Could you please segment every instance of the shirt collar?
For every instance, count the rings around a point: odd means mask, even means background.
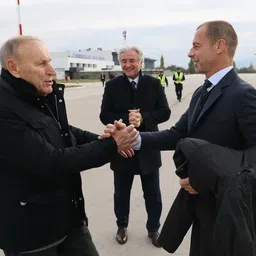
[[[139,75],[134,79],[132,79],[128,77],[129,82],[135,81],[137,86],[138,82],[139,82]]]
[[[212,86],[208,89],[210,90],[216,85],[217,85],[222,78],[232,69],[233,69],[233,66],[229,66],[219,71],[214,74],[208,79],[212,84]]]

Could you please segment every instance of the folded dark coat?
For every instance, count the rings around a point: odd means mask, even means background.
[[[167,252],[173,253],[178,248],[191,225],[194,219],[196,208],[196,201],[198,197],[203,197],[211,193],[215,199],[216,204],[215,211],[216,215],[212,239],[212,255],[221,256],[242,256],[240,255],[252,256],[256,255],[255,250],[255,241],[256,193],[255,189],[256,177],[256,171],[254,167],[256,164],[256,147],[244,151],[240,151],[212,144],[203,140],[187,138],[180,141],[174,155],[174,160],[177,167],[187,160],[187,170],[191,186],[200,193],[197,195],[191,195],[183,189],[180,190],[170,210],[160,235],[159,242]]]

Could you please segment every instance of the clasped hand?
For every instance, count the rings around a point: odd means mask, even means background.
[[[129,120],[130,124],[132,124],[137,128],[141,126],[142,120],[142,116],[140,112],[140,109],[131,109],[133,110],[129,110]]]
[[[116,142],[119,154],[126,158],[131,157],[134,155],[134,150],[132,149],[138,142],[138,138],[139,134],[137,130],[135,129],[133,124],[126,126],[121,120],[117,121],[114,121],[114,124],[109,124],[105,127],[104,132],[104,133],[97,138],[101,139],[108,138],[112,136],[113,138]]]

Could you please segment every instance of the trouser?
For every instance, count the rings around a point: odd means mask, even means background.
[[[77,228],[73,228],[68,234],[65,240],[60,244],[51,248],[47,249],[43,251],[31,253],[15,253],[4,251],[5,255],[6,256],[99,256],[99,255],[95,246],[92,240],[91,234],[90,233],[86,225],[81,226],[83,227]]]
[[[160,226],[160,222],[159,222],[162,210],[162,202],[159,181],[159,169],[151,173],[144,175],[140,174],[141,182],[144,195],[146,209],[148,218],[147,220],[146,227],[149,232],[157,232]],[[125,169],[123,170],[114,171],[114,190],[115,188],[114,197],[114,209],[117,220],[117,227],[128,227],[129,216],[130,208],[130,197],[131,189],[134,177],[134,173],[130,170]]]
[[[180,84],[175,84],[175,88],[177,99],[177,100],[181,100],[182,96],[182,92],[183,86]]]
[[[104,87],[105,80],[101,80],[103,87]]]

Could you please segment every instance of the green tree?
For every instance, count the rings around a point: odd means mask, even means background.
[[[166,68],[167,69],[172,71],[176,71],[177,70],[177,66],[175,65],[171,65]]]
[[[164,59],[163,55],[161,55],[160,64],[160,68],[164,70],[165,68]]]
[[[190,74],[194,74],[195,73],[195,69],[194,64],[191,58],[190,61],[188,65],[188,71]]]
[[[238,71],[237,70],[237,68],[236,63],[237,62],[233,61],[233,66],[234,70]]]
[[[254,71],[255,70],[254,63],[252,62],[250,62],[249,70]]]

